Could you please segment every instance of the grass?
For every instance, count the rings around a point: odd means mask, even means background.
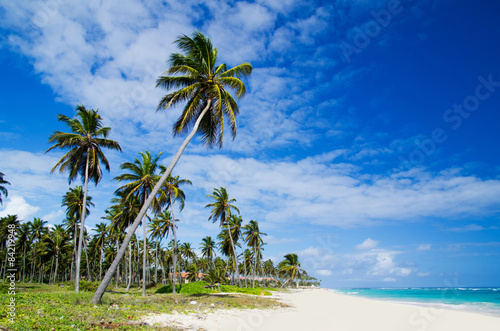
[[[171,313],[175,311],[181,313],[203,313],[217,309],[238,308],[269,308],[283,305],[273,299],[260,297],[261,292],[270,289],[241,289],[234,286],[220,286],[225,291],[236,292],[223,295],[212,295],[215,291],[203,288],[205,282],[198,282],[183,285],[179,294],[167,294],[155,293],[163,286],[158,286],[148,289],[146,298],[141,296],[141,290],[136,287],[127,292],[122,288],[117,289],[113,286],[107,288],[113,292],[108,292],[104,295],[102,305],[92,305],[93,291],[83,291],[76,295],[70,286],[64,286],[29,284],[16,284],[16,315],[14,325],[9,322],[7,316],[7,302],[11,296],[4,292],[0,294],[0,329],[5,328],[9,330],[100,330],[104,329],[123,330],[178,330],[170,327],[161,327],[153,328],[152,326],[140,325],[140,318],[150,313]],[[253,296],[241,296],[235,293],[257,294]],[[86,284],[85,288],[92,288],[92,284]],[[198,305],[190,304],[194,299]]]

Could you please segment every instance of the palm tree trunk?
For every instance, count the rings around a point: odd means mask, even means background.
[[[85,255],[86,259],[87,271],[87,280],[91,282],[92,281],[92,277],[90,271],[88,255],[86,247],[84,247]]]
[[[253,276],[253,288],[255,288],[255,282],[257,266],[258,256],[257,247],[255,244],[254,248],[255,256],[255,260]]]
[[[101,252],[100,257],[100,267],[99,276],[99,280],[102,280],[102,265],[103,253],[103,249],[101,245],[100,254]]]
[[[155,264],[155,284],[159,283],[157,281],[157,274],[158,258],[158,253],[159,241],[158,239],[156,243],[156,247]]]
[[[80,234],[78,240],[78,247],[76,263],[75,282],[75,293],[79,293],[80,266],[80,262],[82,250],[83,243],[84,229],[84,225],[86,209],[87,194],[88,182],[89,162],[90,154],[90,150],[87,150],[86,166],[85,170],[84,189],[84,194],[82,206],[81,217],[81,221]]]
[[[23,265],[22,280],[23,284],[25,281],[25,269],[26,253],[26,242],[24,242],[23,245]]]
[[[126,248],[139,224],[149,208],[154,198],[180,158],[183,152],[196,133],[202,119],[209,109],[212,101],[213,100],[209,99],[205,108],[201,113],[195,123],[191,132],[186,138],[175,155],[171,163],[167,169],[153,189],[133,223],[124,240],[120,249],[98,288],[92,300],[92,303],[96,304],[100,303],[106,289],[113,275],[116,271],[119,262],[125,253]]]
[[[235,248],[233,240],[231,231],[230,230],[229,223],[227,220],[226,225],[228,230],[228,234],[230,238],[231,243],[233,252],[233,266],[234,268],[233,273],[233,277],[234,279],[234,274],[237,273],[237,267],[238,269],[237,262]],[[238,277],[238,284],[240,288],[241,286],[241,284],[240,277]]]
[[[56,254],[56,264],[54,274],[54,284],[57,284],[57,279],[58,263],[58,254]]]
[[[147,217],[148,216],[144,215],[143,220],[143,279],[142,292],[142,296],[145,297],[146,295],[146,256],[147,252],[146,241],[146,227]],[[143,202],[147,200],[146,190],[144,190],[144,198]]]
[[[70,280],[72,280],[75,278],[74,275],[74,266],[76,255],[76,242],[78,237],[77,228],[77,222],[75,221],[74,229],[73,246],[73,250],[71,262],[71,269]]]
[[[129,257],[128,261],[129,265],[129,274],[127,286],[126,290],[127,292],[129,291],[132,280],[132,252],[131,243],[129,243]]]
[[[178,250],[177,243],[176,229],[175,220],[173,209],[173,202],[171,193],[169,193],[169,199],[171,211],[172,227],[174,237],[173,266],[173,272],[174,270],[173,279],[173,293],[176,294],[176,275],[177,269],[176,271],[177,259],[177,254]]]

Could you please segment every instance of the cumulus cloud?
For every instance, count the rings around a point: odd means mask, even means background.
[[[372,249],[378,246],[379,242],[374,240],[370,238],[367,238],[364,242],[356,246],[356,249],[361,250],[367,250]]]
[[[0,217],[4,217],[8,215],[17,215],[20,220],[26,221],[30,219],[34,214],[40,210],[40,207],[30,205],[22,196],[15,195],[11,195],[8,200],[6,204],[4,209],[0,211]]]

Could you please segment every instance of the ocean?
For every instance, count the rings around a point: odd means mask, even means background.
[[[336,293],[359,296],[369,298],[409,304],[429,305],[445,308],[477,312],[479,313],[492,314],[500,316],[500,288],[494,287],[485,288],[481,287],[471,287],[463,288],[458,288],[363,288],[341,289],[333,289],[332,291]]]

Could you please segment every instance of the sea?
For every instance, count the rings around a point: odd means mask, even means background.
[[[361,288],[339,289],[333,289],[332,292],[343,294],[408,304],[432,306],[442,308],[476,312],[486,314],[500,316],[500,288],[496,287],[469,287],[447,288],[438,288],[430,287],[428,288]]]

